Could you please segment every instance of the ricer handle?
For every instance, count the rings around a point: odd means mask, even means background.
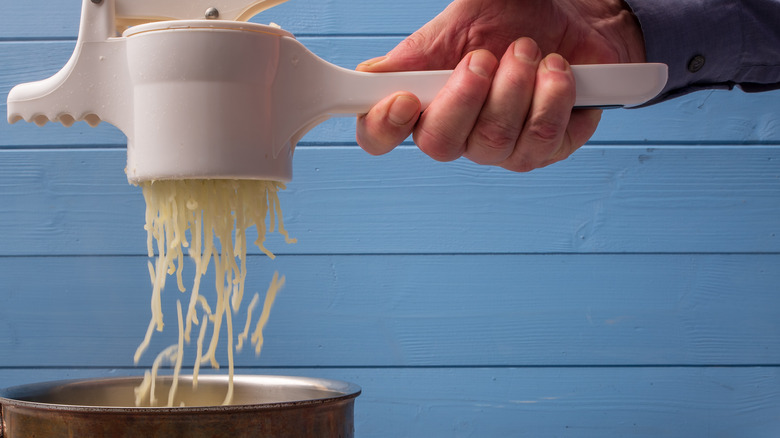
[[[407,91],[416,95],[421,101],[423,110],[433,100],[452,74],[452,70],[384,73],[371,73],[354,71],[337,66],[319,58],[294,38],[283,37],[281,41],[279,66],[274,86],[275,136],[274,142],[278,147],[289,142],[294,146],[311,128],[331,117],[342,115],[364,114],[382,99],[397,91]],[[577,89],[575,107],[613,108],[638,105],[655,97],[665,86],[667,79],[667,65],[659,63],[576,65],[572,67]]]
[[[615,108],[639,105],[655,97],[664,88],[667,78],[667,68],[666,64],[650,63],[637,63],[635,64],[617,64],[573,65],[572,69],[576,85],[576,93],[575,108],[595,107],[600,108]],[[344,69],[331,65],[333,79],[329,91],[331,97],[327,103],[329,112],[333,114],[360,114],[365,113],[383,98],[397,91],[407,91],[416,95],[421,101],[423,109],[428,106],[448,80],[453,71],[425,71],[382,73],[367,73]]]

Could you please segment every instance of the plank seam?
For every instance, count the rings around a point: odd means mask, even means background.
[[[695,147],[712,148],[757,148],[772,149],[780,146],[780,141],[709,141],[705,142],[693,141],[689,142],[683,141],[638,141],[634,140],[626,141],[615,140],[617,141],[597,141],[589,142],[581,148],[586,149],[609,148],[647,148],[670,149]],[[18,151],[22,150],[27,151],[96,151],[126,149],[126,143],[108,143],[101,144],[74,146],[68,146],[57,144],[11,145],[0,146],[0,150]],[[297,147],[301,148],[358,149],[359,145],[355,142],[330,141],[303,141],[298,143]],[[404,141],[395,149],[415,149],[418,147],[413,142]]]
[[[531,257],[548,256],[552,257],[569,256],[657,256],[661,257],[666,256],[778,256],[780,252],[537,252],[449,252],[445,253],[427,252],[416,253],[412,252],[342,253],[299,253],[278,251],[274,253],[276,257],[381,257],[391,256],[398,257],[437,257],[448,256],[455,257],[470,256],[483,257],[506,256],[526,256]],[[119,258],[138,257],[148,258],[146,253],[123,254],[109,253],[104,254],[98,253],[84,254],[0,254],[0,259],[13,258],[21,259],[26,258]],[[258,251],[246,254],[251,257],[268,257]]]
[[[266,366],[236,365],[235,370],[258,369],[268,370],[289,369],[321,369],[325,370],[342,369],[363,369],[367,370],[386,369],[390,370],[457,369],[539,369],[543,368],[552,369],[605,369],[622,368],[626,369],[665,368],[757,368],[780,368],[780,363],[770,363],[730,364],[715,363],[711,364],[578,364],[547,364],[525,365],[420,365],[282,365]],[[131,366],[89,365],[57,365],[39,366],[31,365],[27,366],[21,365],[14,366],[0,366],[0,372],[7,371],[32,370],[101,370],[105,369],[120,370],[136,370],[141,371],[145,370],[145,365]],[[174,367],[161,365],[160,369],[168,370]]]

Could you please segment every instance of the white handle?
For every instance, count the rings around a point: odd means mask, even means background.
[[[346,115],[363,114],[367,112],[382,99],[398,91],[405,91],[414,94],[421,101],[422,109],[427,108],[452,75],[452,70],[373,73],[354,71],[331,66],[333,70],[330,75],[332,82],[328,84],[327,92],[331,97],[324,102],[327,107],[323,109],[333,115]]]
[[[360,114],[365,113],[383,98],[397,91],[406,91],[416,95],[421,101],[423,109],[427,107],[446,83],[453,71],[425,71],[386,73],[369,73],[353,71],[331,66],[332,71],[328,83],[329,98],[327,111],[333,114]],[[667,68],[665,64],[646,63],[642,64],[620,64],[578,65],[572,66],[576,84],[576,96],[575,107],[581,108],[586,107],[612,108],[639,105],[655,97],[664,88],[667,78]]]
[[[576,96],[575,107],[597,107],[604,108],[636,106],[646,102],[655,97],[662,91],[667,81],[668,69],[666,65],[661,63],[626,63],[622,64],[574,65],[572,69],[576,84]]]
[[[294,38],[282,38],[280,52],[279,67],[274,85],[275,132],[277,148],[289,141],[293,146],[313,127],[333,116],[365,113],[382,99],[397,91],[408,91],[418,96],[424,108],[432,101],[451,76],[452,71],[434,71],[383,73],[370,73],[353,71],[332,64],[316,56]],[[612,108],[638,105],[655,97],[665,86],[667,78],[667,65],[658,63],[577,65],[572,67],[577,89],[576,107]]]

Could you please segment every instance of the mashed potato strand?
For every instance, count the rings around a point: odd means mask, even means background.
[[[151,318],[144,338],[133,357],[138,362],[150,344],[154,331],[163,331],[162,295],[168,275],[175,275],[180,292],[186,291],[183,279],[184,247],[195,264],[195,272],[185,315],[182,315],[182,303],[177,299],[177,310],[179,318],[179,342],[162,351],[155,360],[151,371],[146,373],[144,381],[136,390],[136,400],[139,405],[148,399],[150,407],[156,404],[154,390],[157,371],[165,360],[174,364],[174,382],[169,392],[168,405],[173,403],[184,353],[184,344],[190,344],[192,325],[201,325],[198,334],[193,383],[196,387],[200,365],[208,363],[214,368],[219,368],[216,355],[223,323],[226,327],[229,386],[224,403],[228,404],[232,400],[234,363],[233,315],[241,312],[246,276],[247,230],[256,227],[258,236],[255,245],[270,258],[276,257],[265,246],[266,233],[278,231],[288,243],[295,243],[284,227],[278,192],[286,187],[283,183],[271,181],[243,180],[172,180],[147,182],[141,184],[146,204],[147,251],[150,258],[156,258],[148,267],[152,283]],[[262,333],[273,300],[284,282],[284,277],[279,281],[276,272],[266,295],[263,311],[252,339],[258,354],[262,344]],[[201,281],[212,261],[215,274],[215,300],[213,308],[201,293],[202,287]],[[247,325],[236,343],[242,345],[248,331],[251,310],[247,310]],[[211,330],[211,337],[207,347],[203,346],[208,326]],[[199,302],[202,315],[197,311]]]

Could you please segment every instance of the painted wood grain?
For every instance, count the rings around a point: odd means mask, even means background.
[[[447,164],[435,162],[412,147],[403,147],[383,157],[372,157],[355,147],[300,147],[295,153],[293,181],[281,197],[287,227],[300,242],[286,246],[280,237],[272,235],[269,247],[281,254],[428,253],[496,253],[777,252],[780,248],[780,148],[761,146],[721,147],[682,146],[653,148],[615,147],[586,147],[565,162],[527,174],[515,174],[498,169],[478,166],[463,160]],[[141,190],[127,184],[123,171],[126,152],[117,150],[0,150],[0,255],[146,255]]]
[[[731,437],[774,438],[780,428],[780,371],[777,367],[633,368],[460,368],[456,369],[384,368],[375,369],[353,368],[243,369],[242,373],[294,375],[337,379],[355,382],[362,386],[363,392],[355,401],[356,436],[381,438],[476,437],[486,438],[575,436],[583,438],[611,436],[652,438]],[[0,370],[0,387],[50,379],[109,377],[136,373],[127,370],[105,369],[22,369],[18,370]]]
[[[780,91],[755,94],[749,94],[736,91],[701,91],[676,100],[641,109],[607,111],[591,143],[596,144],[634,143],[651,145],[660,143],[727,144],[761,143],[776,144],[780,141]],[[34,41],[30,42],[0,42],[0,59],[5,60],[0,66],[0,113],[6,113],[7,92],[16,84],[46,78],[57,72],[69,59],[75,43],[71,41]],[[14,125],[0,122],[0,148],[34,146],[61,147],[124,146],[127,138],[117,129],[105,123],[93,129],[81,121],[69,128],[50,123],[42,128],[29,123],[20,122]],[[397,37],[306,37],[299,39],[315,53],[332,63],[353,69],[360,61],[386,53],[401,39]],[[303,138],[302,144],[354,144],[354,118],[339,118],[329,120],[316,128]]]
[[[254,292],[264,293],[274,270],[288,277],[286,285],[273,308],[262,355],[257,359],[252,351],[245,351],[236,358],[239,365],[266,366],[350,366],[681,365],[780,364],[780,255],[617,255],[431,255],[279,256],[274,262],[261,255],[248,258],[247,302]],[[0,304],[0,366],[129,366],[148,325],[151,291],[145,257],[6,257],[0,258]],[[186,303],[189,295],[177,292],[173,278],[165,291],[164,311],[168,329],[157,336],[142,363],[149,365],[158,351],[176,342],[175,299]],[[204,279],[201,294],[214,300],[213,272]],[[246,316],[237,314],[235,325],[242,328]],[[183,276],[191,284],[189,267]]]

